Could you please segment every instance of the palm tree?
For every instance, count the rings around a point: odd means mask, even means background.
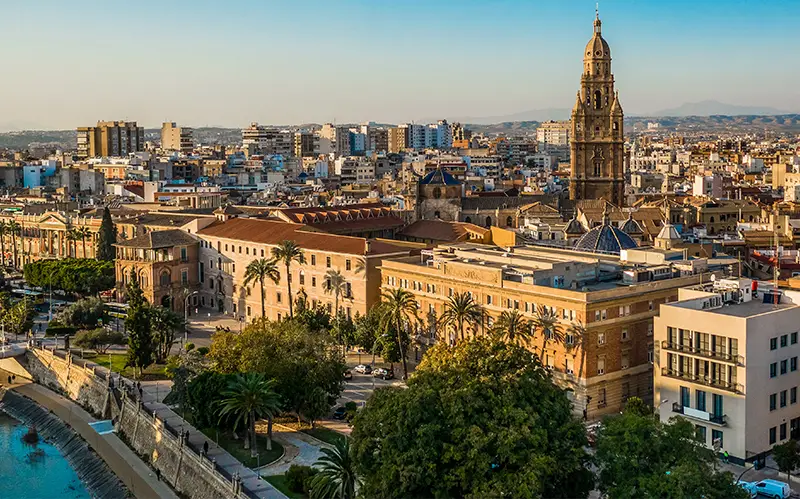
[[[12,239],[13,255],[13,264],[15,268],[18,268],[17,253],[17,236],[21,234],[21,226],[16,220],[11,220],[7,225],[7,230],[11,235]]]
[[[71,228],[66,231],[67,248],[68,256],[71,257],[77,257],[77,242],[80,238],[80,237],[76,229]]]
[[[248,426],[249,438],[245,439],[245,449],[250,448],[252,457],[256,457],[257,453],[256,442],[255,421],[265,416],[269,419],[269,427],[267,443],[267,450],[271,450],[272,422],[274,416],[280,408],[279,398],[274,388],[276,380],[267,380],[262,373],[249,372],[237,375],[229,384],[226,390],[222,392],[223,398],[220,403],[221,407],[219,413],[221,419],[229,415],[234,416],[234,432],[243,419]]]
[[[87,258],[86,245],[86,239],[91,237],[91,232],[88,227],[82,227],[74,230],[77,237],[77,239],[81,241],[82,245],[83,254],[83,258]],[[76,252],[77,254],[77,249]]]
[[[467,292],[457,293],[450,297],[438,322],[444,326],[450,326],[457,330],[462,341],[465,339],[464,334],[464,326],[467,324],[474,326],[481,323],[484,313],[483,309],[473,298],[471,294]]]
[[[536,311],[535,316],[533,321],[534,327],[542,332],[543,336],[541,351],[543,353],[546,346],[547,342],[551,341],[557,343],[564,343],[564,335],[555,312],[551,309],[541,304]]]
[[[588,341],[588,332],[586,326],[579,321],[571,323],[568,327],[565,344],[568,350],[572,350],[576,348],[581,348],[581,361],[578,373],[578,380],[582,377],[587,355],[586,348]]]
[[[293,261],[302,264],[304,260],[303,251],[294,241],[288,240],[284,240],[272,249],[272,255],[275,260],[281,262],[285,265],[286,269],[287,288],[289,309],[289,317],[293,318],[293,299],[291,291],[291,281],[290,266]]]
[[[519,343],[523,341],[528,341],[531,337],[532,323],[515,309],[510,311],[503,311],[492,328],[492,332],[499,337],[505,337],[510,343]]]
[[[414,296],[411,292],[400,288],[388,290],[383,292],[382,297],[383,301],[381,313],[381,320],[387,332],[393,326],[396,330],[397,338],[400,355],[402,359],[403,369],[403,380],[407,379],[408,374],[406,357],[403,350],[402,337],[403,326],[412,324],[412,320],[419,321],[417,303]]]
[[[322,456],[316,461],[315,466],[319,471],[312,480],[310,495],[311,499],[354,499],[356,495],[356,488],[359,481],[356,474],[355,465],[350,453],[349,439],[343,438],[336,441],[334,448],[321,448]]]
[[[280,276],[275,259],[260,258],[250,262],[246,268],[244,276],[244,285],[247,286],[256,281],[260,283],[261,299],[262,317],[265,317],[265,295],[264,282],[267,278],[271,280],[276,284],[279,282]]]
[[[3,268],[5,267],[5,237],[8,231],[8,224],[4,221],[0,221],[0,261]]]
[[[334,315],[338,315],[339,311],[339,297],[344,295],[346,291],[346,280],[343,274],[338,270],[327,270],[325,277],[326,280],[325,285],[325,292],[334,295],[335,300]]]

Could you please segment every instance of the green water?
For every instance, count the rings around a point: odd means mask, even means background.
[[[91,499],[90,495],[66,460],[54,446],[41,440],[32,447],[22,442],[22,437],[27,431],[27,427],[0,411],[0,499]]]

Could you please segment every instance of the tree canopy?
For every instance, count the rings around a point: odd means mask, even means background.
[[[94,297],[83,298],[70,305],[57,315],[57,320],[68,326],[80,328],[93,328],[97,326],[101,320],[105,319],[105,305],[101,299]]]
[[[103,261],[114,261],[116,254],[114,246],[117,239],[117,229],[112,220],[110,212],[108,207],[105,206],[98,236],[97,249],[97,259]]]
[[[744,499],[748,497],[747,493],[735,484],[731,474],[717,469],[717,460],[713,451],[707,448],[697,439],[694,426],[691,422],[679,417],[664,424],[640,403],[631,403],[622,414],[606,418],[598,431],[596,461],[599,471],[599,489],[611,497],[623,499],[682,499],[686,497],[703,497],[707,499]]]
[[[92,295],[113,288],[116,283],[115,271],[113,262],[85,259],[68,258],[57,260],[40,260],[26,264],[23,271],[25,280],[28,284],[45,289],[50,288],[52,275],[52,289],[59,289],[69,293],[84,295]]]
[[[516,497],[585,498],[592,487],[592,474],[586,467],[589,457],[585,451],[586,437],[582,424],[572,416],[571,405],[564,392],[555,385],[535,354],[521,347],[483,337],[459,343],[454,348],[440,344],[429,350],[405,389],[393,387],[378,389],[355,418],[352,436],[353,459],[363,483],[361,493],[367,497],[399,498],[408,497]]]

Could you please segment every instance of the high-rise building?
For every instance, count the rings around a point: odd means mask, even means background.
[[[137,122],[111,121],[99,121],[95,127],[78,127],[77,132],[77,156],[83,158],[104,156],[109,157],[126,156],[132,152],[142,151],[144,146],[144,129],[137,126]]]
[[[560,146],[565,146],[569,145],[569,135],[570,123],[561,121],[549,121],[540,124],[536,131],[537,137],[537,142],[541,144],[546,144]]]
[[[601,36],[601,21],[597,16],[594,22],[594,34],[584,50],[583,71],[580,90],[572,113],[570,198],[574,200],[603,198],[617,205],[624,205],[624,160],[623,111],[614,88],[614,79],[611,69],[611,57],[609,45]]]
[[[194,146],[192,129],[185,127],[178,127],[175,122],[166,122],[162,124],[161,135],[161,148],[165,151],[177,151],[186,154],[190,154],[193,150]]]
[[[319,155],[319,137],[310,131],[299,131],[294,133],[294,155],[298,157],[309,157]]]
[[[347,155],[351,154],[350,128],[346,126],[337,126],[330,123],[325,123],[318,132],[320,139],[320,152],[324,154],[332,152],[338,155]]]
[[[280,155],[288,157],[293,155],[295,148],[295,138],[293,133],[285,130],[280,130],[276,128],[263,126],[253,121],[249,127],[242,130],[242,142],[243,148],[248,156],[253,154],[266,155]]]
[[[388,140],[387,149],[389,153],[397,153],[403,151],[407,148],[407,133],[408,129],[404,127],[393,127],[388,130],[387,135],[387,142]]]

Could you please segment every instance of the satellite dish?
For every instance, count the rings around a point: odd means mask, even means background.
[[[715,282],[716,280],[716,275],[712,274],[711,279],[712,282]]]

